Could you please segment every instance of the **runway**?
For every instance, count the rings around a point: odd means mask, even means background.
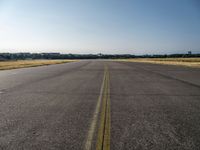
[[[23,149],[34,150],[40,149],[45,150],[69,149],[76,150],[93,150],[97,149],[114,150],[150,150],[173,149],[188,150],[199,149],[200,143],[200,69],[176,66],[150,64],[144,63],[140,63],[118,62],[106,60],[85,60],[83,61],[46,66],[0,71],[0,149],[11,150],[19,150]]]

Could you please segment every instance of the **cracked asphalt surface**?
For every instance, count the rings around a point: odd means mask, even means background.
[[[0,71],[0,149],[5,150],[55,150],[66,149],[79,150],[84,148],[91,121],[97,102],[100,92],[105,64],[107,64],[110,74],[110,96],[111,118],[111,136],[110,138],[112,150],[175,150],[200,150],[200,69],[184,67],[152,64],[105,61],[101,60],[97,61],[90,60],[77,62],[47,66]]]

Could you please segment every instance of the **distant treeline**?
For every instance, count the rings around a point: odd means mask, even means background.
[[[173,58],[190,57],[200,57],[200,54],[179,54],[161,55],[140,55],[122,54],[69,54],[51,53],[0,53],[0,59],[1,61],[6,60],[17,60],[34,59],[117,59],[134,58]]]

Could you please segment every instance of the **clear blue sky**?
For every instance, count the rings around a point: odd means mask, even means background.
[[[50,52],[73,53],[127,53],[136,54],[177,53],[186,52],[189,50],[200,53],[200,0],[0,0],[0,52],[10,51],[11,52]]]

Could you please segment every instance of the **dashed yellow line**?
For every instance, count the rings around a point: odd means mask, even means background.
[[[96,107],[89,130],[85,146],[85,150],[91,150],[93,142],[94,136],[94,135],[97,125],[98,126],[98,129],[97,131],[98,133],[96,141],[96,150],[110,150],[110,129],[111,125],[110,118],[110,78],[108,68],[106,65],[104,68],[104,75],[100,93]],[[97,124],[98,120],[98,115],[101,115],[99,116],[100,118],[99,125],[98,125]]]

